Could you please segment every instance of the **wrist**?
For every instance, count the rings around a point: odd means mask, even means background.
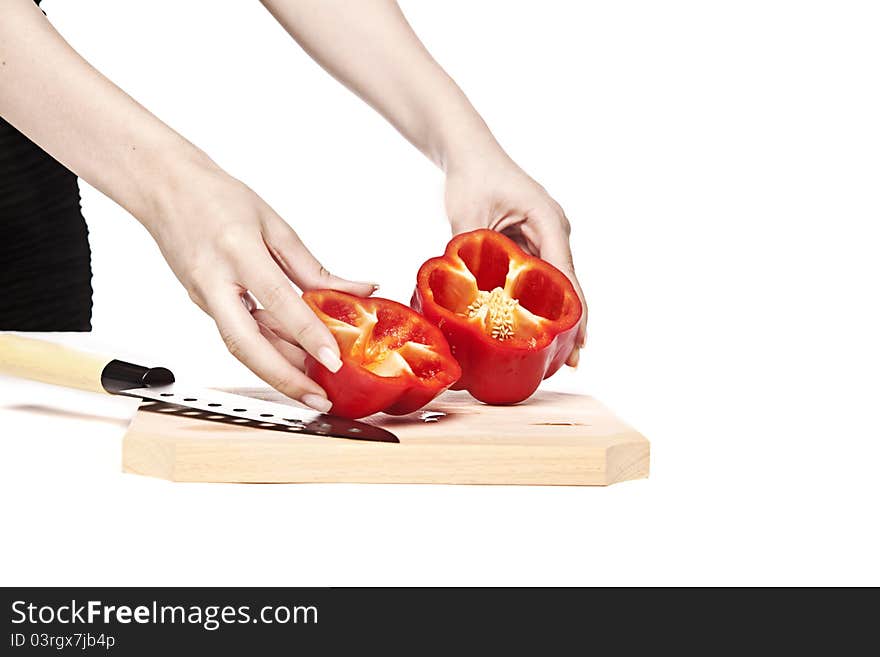
[[[429,156],[447,175],[454,171],[469,169],[487,162],[496,162],[509,159],[482,119],[478,117],[465,121],[452,121],[449,126],[442,130]]]
[[[478,169],[499,164],[510,160],[507,155],[491,134],[489,134],[452,141],[443,152],[442,168],[447,175],[457,172]]]
[[[180,207],[182,199],[193,194],[194,189],[220,177],[229,176],[202,151],[181,137],[179,142],[159,151],[154,159],[145,158],[143,192],[134,208],[128,208],[136,218],[152,233],[162,229],[162,225],[176,215],[174,208]]]
[[[481,141],[472,139],[464,142],[449,150],[445,156],[443,169],[446,175],[447,179],[455,176],[482,179],[490,175],[494,176],[511,171],[519,171],[519,167],[490,134],[491,140]]]
[[[395,122],[399,130],[420,150],[442,170],[448,175],[451,171],[485,159],[495,160],[507,157],[485,122],[460,89],[444,75],[447,85],[438,85],[443,91],[422,95],[431,101],[426,104],[423,99],[418,105],[418,111],[414,112],[411,121]]]

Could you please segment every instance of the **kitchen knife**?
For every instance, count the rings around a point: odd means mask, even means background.
[[[146,367],[75,350],[58,344],[11,334],[0,334],[0,373],[83,390],[141,398],[145,400],[142,410],[190,417],[212,421],[286,432],[290,435],[316,435],[357,440],[399,443],[397,437],[391,432],[369,424],[337,417],[302,408],[209,389],[190,388],[177,383],[171,371],[162,367]]]

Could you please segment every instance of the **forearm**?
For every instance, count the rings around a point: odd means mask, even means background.
[[[0,115],[59,161],[142,220],[155,215],[161,197],[175,185],[175,173],[187,163],[208,162],[206,156],[99,73],[75,52],[55,30],[31,0],[4,0],[0,18]]]
[[[411,28],[394,0],[261,0],[277,20],[320,65],[379,112],[412,143],[442,168],[448,168],[452,161],[477,151],[502,152],[485,123],[456,84],[430,55]]]

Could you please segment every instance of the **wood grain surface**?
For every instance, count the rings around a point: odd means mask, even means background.
[[[401,444],[375,443],[315,436],[300,436],[139,410],[124,440],[123,465],[126,472],[188,482],[311,483],[323,482],[566,485],[604,485],[648,476],[650,449],[648,440],[619,419],[593,397],[542,391],[523,404],[512,406],[486,406],[463,392],[448,392],[415,414],[399,417],[377,415],[365,420],[396,433]],[[268,390],[238,389],[231,392],[283,402],[282,397]]]
[[[0,337],[0,373],[21,378],[67,387],[106,394],[101,381],[101,376],[104,368],[112,358],[83,351],[45,340],[4,332]]]

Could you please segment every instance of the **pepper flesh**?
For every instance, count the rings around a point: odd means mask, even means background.
[[[306,360],[306,373],[324,389],[333,405],[330,412],[343,417],[358,418],[381,411],[394,415],[403,415],[414,411],[428,403],[458,379],[461,372],[442,333],[434,326],[412,310],[396,302],[380,298],[362,298],[331,290],[307,291],[302,297],[328,327],[338,343],[343,367],[334,374],[309,355]]]
[[[510,239],[495,231],[481,229],[459,235],[450,241],[443,256],[428,260],[420,267],[411,306],[440,328],[462,370],[462,376],[452,388],[468,390],[475,398],[490,404],[510,404],[523,401],[533,394],[541,382],[560,368],[573,348],[583,307],[567,276],[550,264],[524,252]]]

